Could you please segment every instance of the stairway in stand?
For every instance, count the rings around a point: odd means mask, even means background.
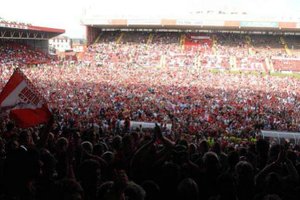
[[[147,42],[148,45],[152,43],[154,35],[153,37],[153,33],[150,33],[148,37]]]
[[[249,55],[253,56],[254,54],[254,53],[252,45],[252,40],[250,36],[246,35],[245,38],[245,43],[249,46],[248,53],[249,51]]]
[[[181,34],[180,39],[180,45],[182,50],[185,50],[185,36],[186,38],[185,34]]]
[[[291,52],[288,46],[288,45],[285,40],[283,36],[281,36],[280,39],[281,44],[283,45],[285,50],[288,55],[291,55]]]
[[[216,55],[217,53],[217,39],[216,35],[212,35],[212,44],[213,42],[212,48],[213,54]]]
[[[116,40],[116,43],[119,44],[120,44],[120,43],[122,39],[125,34],[123,31]]]
[[[101,32],[96,39],[94,43],[94,44],[99,43],[99,41],[101,37],[103,34],[103,32]]]

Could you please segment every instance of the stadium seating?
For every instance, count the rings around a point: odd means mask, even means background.
[[[293,54],[298,57],[300,57],[300,41],[298,37],[299,36],[286,36],[284,37],[287,44],[292,53]]]
[[[278,58],[274,58],[273,60],[272,58],[273,66],[274,70],[278,71],[295,72],[300,72],[300,59],[295,59],[291,58],[291,59]]]
[[[209,69],[222,69],[227,70],[232,69],[246,71],[255,71],[266,72],[270,70],[267,66],[266,60],[274,56],[287,58],[294,56],[287,54],[285,48],[280,42],[280,37],[275,35],[247,35],[228,33],[207,34],[201,33],[192,33],[164,32],[116,32],[108,31],[100,34],[96,43],[90,46],[85,58],[91,62],[96,62],[104,64],[128,65],[149,66],[166,66],[170,67],[189,66],[197,66]],[[275,65],[274,70],[279,71],[285,71],[288,66],[279,65],[278,63],[274,63]],[[289,69],[289,71],[298,71],[296,62],[290,66],[294,69]],[[291,42],[287,38],[286,42]]]
[[[48,63],[51,61],[50,57],[46,54],[38,50],[34,50],[28,46],[23,44],[19,44],[19,43],[12,41],[6,41],[0,40],[0,65],[10,64],[15,65],[24,65],[43,64]]]
[[[263,59],[258,59],[255,57],[247,56],[249,57],[239,58],[237,60],[237,68],[243,71],[257,71],[261,72],[266,71],[265,60]]]

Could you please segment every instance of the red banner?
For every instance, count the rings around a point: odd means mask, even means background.
[[[0,95],[0,108],[1,112],[8,111],[11,119],[15,121],[17,126],[21,128],[26,128],[38,125],[38,124],[45,123],[50,119],[51,113],[48,108],[47,104],[44,98],[38,93],[36,89],[33,85],[22,72],[17,68],[6,85]]]

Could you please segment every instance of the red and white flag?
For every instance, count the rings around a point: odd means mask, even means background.
[[[38,125],[38,124],[47,123],[51,116],[51,112],[49,110],[45,99],[39,94],[34,86],[22,72],[20,69],[16,69],[8,82],[5,86],[0,95],[0,112],[8,111],[11,119],[13,119],[20,128],[26,128]]]

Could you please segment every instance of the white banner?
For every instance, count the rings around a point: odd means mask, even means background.
[[[155,123],[153,122],[146,122],[134,121],[130,121],[130,129],[132,130],[136,130],[136,129],[141,127],[143,129],[154,129],[155,127]],[[166,128],[167,130],[171,130],[172,128],[172,124],[166,124]],[[121,126],[124,126],[124,120],[121,121]],[[160,126],[162,125],[160,123],[156,123]]]
[[[205,40],[210,39],[210,36],[203,36],[191,35],[191,39],[196,40]]]
[[[295,139],[297,142],[300,138],[300,132],[293,132],[277,131],[270,131],[262,130],[261,133],[262,136],[265,137],[281,139]]]
[[[290,61],[300,61],[300,58],[293,58],[279,57],[274,56],[270,59],[275,60],[282,60],[285,61],[283,60]]]

